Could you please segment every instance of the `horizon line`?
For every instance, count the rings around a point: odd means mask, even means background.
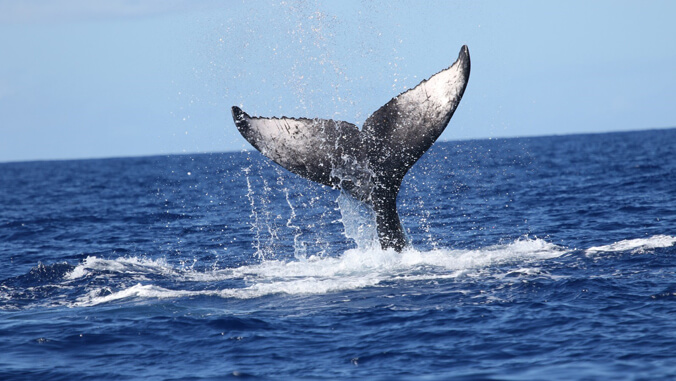
[[[173,156],[200,155],[215,154],[223,154],[243,152],[256,151],[252,149],[243,149],[241,150],[209,151],[203,151],[164,153],[154,153],[134,155],[89,157],[71,158],[53,158],[0,161],[0,165],[6,164],[29,163],[64,161],[96,160],[104,160],[134,158],[147,158]],[[535,135],[507,136],[472,138],[460,138],[439,140],[434,143],[441,142],[463,142],[489,140],[508,140],[513,139],[536,138],[558,137],[582,135],[596,135],[629,133],[658,131],[676,129],[676,125],[667,127],[654,127],[642,129],[617,130],[586,132],[572,132],[568,133]]]

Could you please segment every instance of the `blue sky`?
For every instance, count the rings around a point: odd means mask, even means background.
[[[462,44],[470,46],[472,73],[465,97],[441,140],[633,130],[676,126],[676,22],[676,2],[670,1],[339,1],[102,1],[74,0],[22,2],[0,0],[0,161],[85,158],[241,150],[250,147],[237,132],[231,120],[230,107],[235,104],[254,115],[337,118],[360,124],[377,108],[402,91],[453,63]]]

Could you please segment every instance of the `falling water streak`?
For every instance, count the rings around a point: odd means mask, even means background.
[[[436,243],[432,236],[430,220],[431,214],[429,210],[425,206],[424,198],[421,196],[423,193],[415,181],[409,181],[408,186],[412,187],[414,191],[414,200],[412,200],[416,205],[416,210],[420,213],[418,216],[418,223],[421,229],[425,234],[425,239],[424,239],[431,248],[437,248]],[[410,180],[414,180],[417,178],[413,175]],[[410,232],[407,231],[408,236]]]
[[[436,248],[436,244],[432,236],[431,231],[430,218],[431,214],[429,210],[425,206],[423,197],[418,196],[418,210],[422,211],[422,215],[420,219],[421,230],[425,232],[427,242],[432,248]],[[419,193],[418,189],[416,189],[416,193]]]
[[[286,226],[294,231],[294,257],[300,260],[306,258],[306,253],[307,249],[305,243],[299,240],[303,233],[300,226],[294,224],[294,221],[297,215],[295,208],[291,202],[289,188],[285,186],[283,173],[279,167],[275,166],[274,168],[277,175],[277,184],[284,194],[288,207],[289,205],[290,213],[288,220],[287,218]]]
[[[263,212],[264,222],[267,228],[268,236],[265,247],[263,249],[263,256],[261,259],[265,260],[274,257],[275,253],[275,246],[279,240],[278,233],[278,228],[270,208],[272,189],[268,183],[267,179],[261,174],[261,178],[263,183],[263,192],[260,197],[261,208]]]
[[[264,254],[261,249],[261,242],[260,235],[261,231],[259,217],[255,200],[255,195],[250,179],[249,174],[252,167],[246,167],[242,169],[245,174],[247,186],[247,192],[246,196],[250,202],[251,210],[250,216],[251,226],[250,230],[254,235],[252,246],[255,250],[254,256],[260,259],[264,259]]]
[[[307,195],[309,199],[306,206],[311,209],[314,208],[322,208],[323,211],[316,220],[314,219],[308,223],[307,228],[308,228],[314,231],[322,231],[326,230],[325,225],[326,218],[330,211],[327,206],[323,206],[321,202],[322,196],[318,195],[317,191],[309,190]],[[315,255],[322,257],[327,253],[330,246],[330,244],[328,240],[324,238],[324,234],[311,234],[315,237],[312,243],[319,248]]]
[[[294,257],[299,260],[306,258],[306,254],[307,249],[305,243],[299,240],[302,234],[300,226],[293,224],[296,217],[296,212],[294,207],[291,202],[289,194],[289,189],[284,186],[283,190],[288,205],[290,209],[290,215],[286,223],[286,226],[294,230]]]
[[[325,257],[329,253],[330,243],[327,239],[323,238],[323,234],[318,234],[316,237],[315,243],[320,250],[316,253],[320,257]],[[327,220],[327,216],[331,211],[327,209],[320,215],[319,220],[323,223]],[[319,199],[319,197],[316,198]]]

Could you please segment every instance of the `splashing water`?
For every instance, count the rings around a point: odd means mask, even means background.
[[[367,205],[355,199],[344,192],[341,191],[336,201],[339,207],[342,218],[341,221],[344,227],[344,233],[346,237],[352,239],[356,243],[359,250],[373,250],[380,247],[376,226],[376,219],[375,212]]]
[[[60,300],[58,304],[77,306],[95,305],[124,299],[179,298],[203,295],[228,298],[247,299],[276,294],[307,295],[359,289],[393,281],[412,281],[471,277],[490,270],[501,272],[496,266],[512,264],[522,265],[558,257],[567,253],[566,249],[539,239],[524,238],[509,244],[493,246],[478,250],[435,250],[423,252],[411,248],[399,253],[392,250],[383,251],[373,246],[348,250],[337,258],[312,256],[304,260],[265,260],[258,264],[231,268],[203,271],[174,267],[162,260],[132,258],[104,259],[96,257],[89,257],[63,276],[62,287],[76,287],[75,283],[87,280],[81,293],[75,301]],[[194,290],[195,287],[234,282],[234,286],[216,289]],[[98,285],[92,280],[106,278],[109,283],[104,286]],[[184,285],[176,289],[165,288],[159,284]]]
[[[191,267],[175,267],[161,259],[126,258],[106,259],[90,256],[67,272],[49,287],[74,290],[75,300],[57,297],[50,301],[50,305],[89,306],[125,300],[180,298],[200,296],[212,296],[224,298],[248,299],[277,294],[298,295],[313,295],[360,289],[392,282],[408,282],[450,279],[460,282],[478,277],[494,279],[510,278],[510,274],[529,274],[538,263],[570,254],[571,250],[542,240],[524,237],[513,242],[474,250],[459,250],[439,249],[420,251],[410,248],[398,253],[392,250],[382,250],[371,244],[374,240],[372,233],[359,248],[348,250],[337,258],[312,256],[302,260],[266,260],[256,264],[230,268],[197,270]],[[676,237],[659,235],[650,238],[620,242],[603,248],[604,252],[618,253],[636,250],[640,246],[647,250],[672,246],[676,241]],[[598,252],[600,248],[589,248],[585,253]],[[350,200],[341,199],[341,205]]]

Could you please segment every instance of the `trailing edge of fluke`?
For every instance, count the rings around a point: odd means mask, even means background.
[[[404,176],[413,165],[433,144],[448,124],[464,93],[470,75],[470,58],[467,46],[463,46],[455,63],[420,83],[415,87],[398,95],[367,118],[361,131],[353,124],[343,121],[316,119],[277,117],[267,118],[250,116],[238,107],[232,107],[233,119],[242,136],[264,155],[288,170],[313,181],[342,190],[372,207],[375,213],[380,246],[384,249],[392,248],[398,252],[408,245],[396,207],[396,199]]]

